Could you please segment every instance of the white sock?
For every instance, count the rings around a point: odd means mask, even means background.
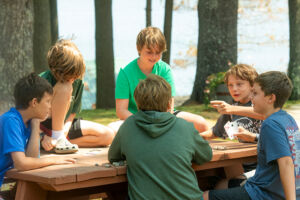
[[[52,138],[58,140],[60,138],[65,137],[64,132],[63,130],[57,131],[52,130]]]

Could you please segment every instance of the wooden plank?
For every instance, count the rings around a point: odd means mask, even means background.
[[[93,187],[98,186],[102,186],[111,184],[127,182],[127,180],[126,175],[122,175],[120,176],[108,177],[93,179],[88,180],[79,182],[62,184],[56,185],[52,185],[41,183],[39,183],[40,187],[41,187],[45,190],[54,191],[63,191],[81,188]]]
[[[46,200],[47,198],[47,191],[46,191],[42,189],[35,183],[24,181],[18,181],[16,196],[15,200],[36,200]]]
[[[102,166],[83,166],[81,167],[76,168],[77,180],[77,182],[79,182],[91,179],[104,177],[108,177],[117,176],[117,171],[114,167],[106,168]]]

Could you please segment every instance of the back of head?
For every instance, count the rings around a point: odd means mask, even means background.
[[[253,86],[255,78],[259,75],[258,74],[255,69],[255,68],[249,65],[245,64],[238,64],[233,66],[225,73],[224,80],[224,81],[227,85],[230,74],[231,75],[234,76],[242,80],[245,80],[249,82],[251,86]]]
[[[140,50],[145,46],[150,49],[156,47],[158,47],[159,51],[162,52],[166,51],[166,41],[164,36],[160,29],[155,27],[147,27],[143,29],[142,29],[138,35],[137,38],[136,44],[138,51],[142,51]]]
[[[291,94],[293,87],[292,83],[288,76],[283,72],[275,71],[271,71],[260,74],[255,80],[255,84],[256,83],[260,86],[262,91],[264,92],[265,96],[273,94],[277,97],[274,103],[274,108],[282,108],[285,102],[287,101]]]
[[[56,79],[58,81],[67,81],[71,79],[75,79],[82,78],[84,74],[85,70],[85,65],[83,57],[81,53],[77,47],[71,40],[67,40],[61,39],[49,49],[47,57],[49,67],[53,75]]]
[[[137,86],[134,92],[134,97],[137,104],[139,110],[148,111],[154,111],[165,112],[168,110],[172,96],[171,95],[171,87],[169,83],[163,78],[157,75],[151,74],[149,74],[145,80],[141,80]]]
[[[27,109],[29,106],[30,101],[35,98],[36,98],[39,103],[46,91],[49,94],[53,94],[53,89],[52,87],[46,79],[40,77],[34,73],[32,73],[20,79],[15,86],[14,90],[14,94],[16,109]]]

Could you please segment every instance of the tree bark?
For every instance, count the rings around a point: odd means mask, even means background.
[[[300,99],[300,0],[290,0],[288,1],[289,5],[289,14],[290,36],[290,57],[288,69],[288,74],[290,78],[293,83],[293,89],[292,94],[290,98],[292,100],[296,100]]]
[[[33,43],[32,39],[33,31],[33,0],[2,0],[0,4],[0,48],[1,46],[0,55],[0,113],[7,111],[10,107],[14,106],[13,90],[17,81],[22,77],[33,71]]]
[[[171,45],[172,20],[173,6],[173,0],[166,0],[165,5],[165,11],[164,28],[164,33],[166,40],[167,46],[167,50],[163,55],[162,60],[167,63],[170,64]]]
[[[152,4],[151,6],[152,2],[151,0],[147,0],[146,3],[146,27],[151,26],[152,22],[151,21],[151,10]]]
[[[57,0],[49,0],[50,2],[50,18],[51,22],[50,20],[51,26],[51,44],[54,45],[58,39],[58,24],[57,7]]]
[[[34,4],[34,32],[33,37],[34,69],[37,74],[38,73],[42,72],[48,69],[47,57],[47,53],[51,45],[51,37],[50,8],[50,4],[49,0],[33,0]]]
[[[115,96],[114,98],[115,90],[115,84],[114,63],[113,40],[112,15],[112,0],[106,0],[104,1],[100,0],[95,0],[96,29],[95,38],[96,36],[96,72],[97,76],[96,80],[97,84],[97,92],[96,108],[115,108]]]
[[[237,60],[237,18],[238,0],[213,0],[209,1],[203,0],[199,0],[198,5],[198,9],[199,29],[198,38],[197,67],[195,79],[191,100],[196,102],[203,103],[205,80],[210,74],[222,71],[227,71],[229,62],[230,63],[236,64]]]

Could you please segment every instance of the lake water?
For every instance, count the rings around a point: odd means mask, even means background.
[[[271,70],[287,71],[289,58],[289,37],[288,0],[239,0],[238,39],[238,62],[250,64],[254,66],[259,73]],[[197,0],[187,0],[183,1],[175,0],[174,3],[172,35],[171,52],[171,65],[175,81],[176,91],[176,95],[181,96],[186,96],[191,94],[195,77],[196,63],[195,49],[197,45],[198,29]],[[73,38],[81,51],[86,61],[87,67],[87,71],[84,79],[87,84],[83,96],[83,109],[90,109],[95,101],[95,47],[94,39],[95,37],[94,0],[58,0],[59,36],[65,38]],[[138,56],[135,44],[136,36],[141,29],[145,27],[145,10],[146,0],[113,0],[112,10],[113,14],[113,20],[115,67],[116,76],[122,66],[123,67]],[[152,25],[163,29],[164,17],[164,0],[152,0]],[[186,2],[182,5],[180,2]]]

